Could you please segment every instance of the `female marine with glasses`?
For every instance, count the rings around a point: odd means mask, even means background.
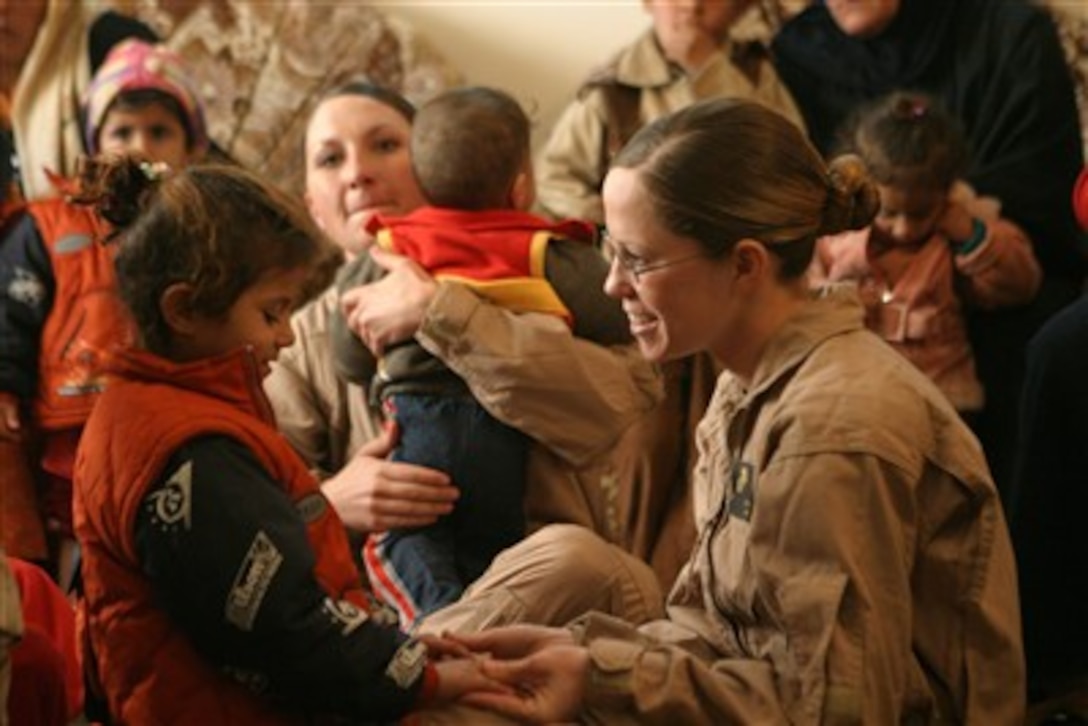
[[[591,612],[563,629],[519,625],[457,637],[482,657],[486,674],[511,686],[507,693],[473,694],[472,702],[523,722],[582,720],[594,723],[1014,723],[1022,719],[1024,678],[1014,564],[1000,505],[978,443],[934,385],[864,327],[862,307],[852,287],[809,291],[805,275],[817,237],[867,225],[879,204],[875,189],[856,158],[838,159],[828,167],[795,127],[771,111],[746,101],[703,102],[649,125],[618,155],[604,185],[605,217],[615,258],[605,290],[621,300],[643,355],[656,362],[709,350],[726,365],[698,434],[695,503],[698,540],[668,599],[666,619],[640,625]]]

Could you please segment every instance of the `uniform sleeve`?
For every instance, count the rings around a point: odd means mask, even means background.
[[[965,254],[955,253],[954,263],[964,282],[964,292],[967,300],[975,306],[984,309],[992,309],[1026,304],[1034,298],[1039,289],[1042,279],[1042,270],[1033,252],[1032,245],[1027,236],[1018,226],[1001,219],[986,223],[986,237],[980,246]]]
[[[197,650],[224,672],[267,697],[310,713],[328,713],[369,721],[391,720],[404,714],[417,699],[425,677],[420,670],[409,680],[398,666],[414,646],[392,625],[380,624],[348,602],[330,599],[313,577],[315,558],[302,520],[285,493],[242,445],[226,437],[204,437],[190,442],[177,451],[143,500],[134,526],[138,558],[164,608],[190,638]]]
[[[575,467],[584,466],[612,447],[625,428],[664,397],[659,372],[631,346],[603,347],[572,336],[568,328],[551,315],[518,315],[486,303],[463,286],[441,281],[416,338],[427,351],[441,359],[468,384],[475,398],[497,418],[533,437]],[[555,416],[557,399],[563,401],[563,416]]]
[[[576,336],[603,345],[619,345],[633,343],[628,320],[619,301],[606,295],[603,288],[609,271],[609,265],[596,247],[590,244],[566,239],[554,239],[548,246],[545,264],[546,277],[573,316],[573,332]]]
[[[605,122],[603,114],[595,105],[596,93],[592,91],[570,104],[557,121],[536,163],[536,180],[538,204],[546,214],[555,218],[576,218],[603,224],[604,216],[600,193],[603,177],[603,164],[605,156]]]
[[[916,521],[906,472],[869,455],[825,455],[787,457],[770,465],[758,481],[755,510],[747,536],[748,550],[739,561],[755,580],[752,587],[766,598],[770,612],[761,614],[762,626],[731,622],[716,614],[725,629],[736,633],[736,651],[704,659],[687,649],[663,641],[608,633],[595,640],[587,629],[592,668],[586,699],[589,713],[616,710],[636,713],[639,724],[672,724],[688,720],[710,723],[899,723],[908,699],[912,663],[911,565],[914,545],[910,523]],[[748,653],[744,628],[773,628],[772,644],[761,654]],[[716,575],[730,577],[719,564]]]
[[[12,227],[10,232],[0,243],[0,391],[14,394],[23,399],[30,398],[34,394],[42,329],[53,302],[55,287],[52,269],[44,243],[33,217],[27,213]]]
[[[330,337],[336,369],[339,375],[346,380],[364,386],[369,386],[377,370],[377,361],[373,353],[349,327],[339,304],[330,319]],[[380,273],[368,254],[361,254],[343,268],[337,278],[336,288],[341,294],[355,287],[373,282],[380,278]]]

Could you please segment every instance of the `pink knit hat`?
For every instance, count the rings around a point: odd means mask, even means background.
[[[98,133],[110,106],[120,93],[133,90],[152,89],[160,91],[176,99],[184,113],[191,150],[205,152],[209,144],[202,105],[192,80],[187,74],[181,57],[161,45],[152,45],[138,39],[129,39],[115,46],[96,73],[85,95],[85,142],[88,153],[98,153]]]
[[[1074,186],[1072,199],[1074,212],[1078,222],[1083,230],[1088,231],[1088,167],[1085,167],[1081,172]]]

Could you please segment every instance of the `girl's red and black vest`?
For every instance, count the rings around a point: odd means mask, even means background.
[[[33,408],[38,425],[45,430],[54,431],[80,426],[85,422],[105,383],[105,371],[115,350],[131,345],[135,335],[131,320],[117,294],[113,246],[104,243],[112,228],[89,207],[72,204],[60,198],[31,203],[26,210],[34,219],[48,255],[54,278],[54,299],[42,330],[38,360],[38,383]]]
[[[81,607],[82,638],[92,657],[112,717],[119,723],[152,724],[185,723],[276,724],[292,722],[205,661],[157,605],[151,582],[144,576],[135,550],[134,531],[137,510],[151,484],[160,478],[169,459],[186,441],[205,435],[226,435],[246,446],[300,509],[316,559],[315,577],[331,598],[347,600],[361,608],[369,608],[340,518],[322,497],[314,476],[276,429],[261,387],[256,362],[249,350],[188,364],[174,364],[144,352],[124,352],[115,357],[114,376],[87,423],[76,462],[74,508],[76,533],[82,548],[84,597]]]

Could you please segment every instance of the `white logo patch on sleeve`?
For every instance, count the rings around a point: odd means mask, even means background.
[[[180,523],[188,531],[191,527],[191,488],[193,463],[190,461],[180,466],[162,488],[149,497],[148,503],[154,524],[164,531],[171,529]]]
[[[263,531],[258,531],[235,578],[227,599],[225,614],[227,621],[245,631],[250,631],[272,580],[283,562],[283,556],[271,540]]]
[[[348,601],[325,598],[323,608],[332,621],[342,626],[342,635],[346,636],[355,630],[369,619],[369,615],[364,611]]]
[[[408,640],[399,648],[390,661],[385,673],[400,689],[407,689],[418,680],[427,663],[427,648],[423,642],[416,640]]]

